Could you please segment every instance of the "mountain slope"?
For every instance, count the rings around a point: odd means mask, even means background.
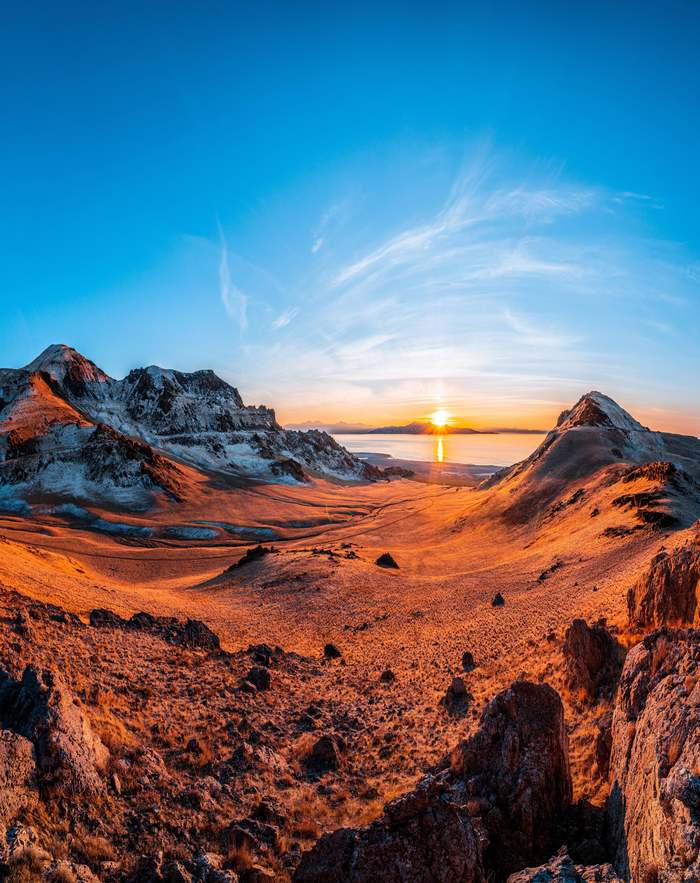
[[[571,409],[561,414],[556,426],[529,458],[495,474],[481,485],[483,489],[494,489],[495,499],[501,503],[505,516],[515,522],[525,522],[532,518],[559,514],[573,505],[586,506],[591,513],[605,504],[614,506],[621,512],[632,511],[640,523],[689,523],[700,514],[700,440],[692,437],[652,431],[642,425],[610,398],[597,391],[592,391],[583,396]]]

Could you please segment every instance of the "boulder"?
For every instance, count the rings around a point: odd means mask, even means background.
[[[700,630],[675,631],[661,630],[648,636],[629,652],[621,677],[613,715],[610,772],[611,791],[608,803],[608,819],[617,871],[626,879],[664,883],[697,880],[700,876],[700,684]]]
[[[192,879],[196,883],[238,883],[238,876],[233,870],[225,870],[221,868],[221,861],[220,857],[209,853],[201,853],[197,858],[195,862],[195,872]]]
[[[269,670],[267,668],[260,666],[253,666],[249,671],[245,679],[248,683],[253,684],[257,690],[262,691],[268,690],[271,685],[271,678]]]
[[[390,553],[383,553],[376,559],[375,564],[380,567],[398,569],[399,566],[393,557]]]
[[[304,765],[311,774],[319,775],[337,769],[341,763],[341,756],[345,749],[343,740],[333,735],[325,734],[315,741],[310,750],[304,758]]]
[[[58,674],[49,670],[39,671],[32,666],[27,666],[20,682],[0,671],[0,721],[4,727],[30,740],[34,746],[40,783],[46,785],[60,785],[71,791],[95,792],[104,788],[100,772],[106,766],[108,751],[99,738],[93,732],[87,719],[76,704],[72,695]]]
[[[462,656],[462,667],[465,672],[469,672],[476,668],[476,663],[473,654],[469,651],[465,651]]]
[[[491,603],[493,607],[501,606],[505,606],[505,600],[503,596],[499,591],[493,598]]]
[[[327,643],[324,647],[324,657],[327,659],[336,659],[341,657],[342,653],[335,644],[331,643]]]
[[[700,626],[700,542],[696,542],[677,548],[670,553],[663,551],[656,556],[628,593],[627,601],[629,626],[634,629],[647,630],[668,626],[677,627]]]
[[[248,646],[246,652],[251,658],[254,664],[268,668],[276,667],[284,661],[285,657],[285,652],[281,647],[277,646],[273,647],[267,644],[262,643]]]
[[[462,677],[454,677],[442,701],[449,714],[457,716],[465,714],[472,697],[468,690],[465,682]]]
[[[305,853],[293,879],[297,883],[408,883],[486,883],[487,879],[499,879],[531,862],[545,860],[555,847],[555,824],[572,797],[562,702],[550,686],[519,681],[495,697],[485,708],[478,733],[458,746],[434,773],[425,777],[413,791],[385,805],[383,816],[365,829],[341,829],[323,836],[313,849]]]
[[[565,679],[568,687],[573,691],[583,695],[588,701],[594,701],[601,696],[611,697],[622,666],[623,650],[605,626],[603,621],[589,625],[582,619],[575,619],[566,632],[562,650],[564,658]]]

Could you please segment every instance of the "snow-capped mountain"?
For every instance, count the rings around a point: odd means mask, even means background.
[[[155,490],[177,499],[182,480],[181,462],[202,470],[263,480],[304,481],[307,472],[350,481],[377,477],[378,472],[350,454],[325,432],[284,430],[277,422],[272,408],[245,405],[238,391],[209,370],[186,373],[153,366],[132,371],[122,380],[113,379],[74,349],[54,344],[23,369],[0,369],[0,496],[49,494],[146,508]]]

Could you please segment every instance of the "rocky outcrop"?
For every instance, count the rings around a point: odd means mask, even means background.
[[[375,883],[380,880],[387,883],[485,883],[486,878],[482,864],[479,837],[469,817],[452,802],[448,777],[425,778],[414,791],[387,804],[382,818],[368,827],[360,829],[341,829],[323,836],[312,850],[304,854],[294,877],[294,883]]]
[[[663,630],[649,635],[629,652],[621,677],[613,717],[610,768],[611,794],[607,805],[617,870],[625,879],[666,883],[697,880],[700,875],[700,683],[698,676],[700,661],[700,630],[672,631]]]
[[[629,626],[634,629],[643,630],[668,626],[680,627],[700,625],[700,542],[696,541],[669,552],[663,551],[654,558],[648,568],[629,591],[627,601]]]
[[[182,475],[180,469],[171,461],[156,452],[151,446],[140,440],[127,436],[104,424],[98,424],[89,437],[82,452],[87,480],[97,483],[107,480],[119,486],[127,487],[137,484],[146,488],[163,490],[174,499],[178,499]]]
[[[146,612],[135,613],[128,621],[112,611],[98,608],[90,612],[90,623],[93,627],[112,628],[146,632],[161,638],[169,643],[185,647],[201,649],[213,652],[220,650],[220,638],[201,621],[189,619],[182,621],[175,617],[155,616]]]
[[[610,864],[588,866],[576,865],[569,856],[564,848],[547,863],[536,868],[528,868],[513,874],[508,877],[507,883],[623,883]]]
[[[0,730],[0,836],[4,828],[13,822],[18,812],[36,798],[36,770],[33,745],[28,739],[8,730]]]
[[[460,744],[438,772],[423,779],[414,791],[386,805],[384,815],[372,825],[359,829],[343,829],[324,835],[310,852],[305,853],[294,877],[295,883],[366,883],[381,880],[387,883],[483,883],[493,875],[500,877],[535,860],[547,858],[554,846],[554,824],[572,797],[562,705],[557,693],[547,686],[518,681],[497,696],[485,708],[478,732],[470,739]]]
[[[589,701],[594,701],[601,696],[611,697],[622,666],[623,650],[602,621],[589,626],[583,619],[575,619],[567,630],[562,649],[564,659],[565,679],[568,687],[574,692],[580,694]]]
[[[313,776],[319,776],[332,770],[338,769],[342,762],[342,756],[346,748],[345,741],[336,735],[325,734],[317,739],[303,759],[303,763],[308,772]]]
[[[552,851],[553,821],[571,801],[572,791],[563,709],[559,695],[548,685],[516,681],[510,688],[498,694],[485,708],[479,729],[473,737],[461,744],[451,758],[453,769],[458,770],[465,789],[465,799],[477,801],[480,815],[488,832],[489,845],[485,853],[485,866],[502,873],[527,865],[533,857],[546,858]]]
[[[89,722],[75,702],[73,697],[57,673],[48,671],[38,671],[30,665],[25,670],[20,682],[0,671],[0,722],[5,728],[30,740],[34,747],[40,783],[46,786],[61,786],[68,791],[97,792],[103,787],[100,771],[104,768],[108,759],[108,751],[91,728]]]

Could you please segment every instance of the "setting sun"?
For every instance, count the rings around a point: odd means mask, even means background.
[[[449,414],[446,410],[438,409],[431,414],[431,421],[434,426],[440,428],[444,427],[447,423],[449,418]]]

